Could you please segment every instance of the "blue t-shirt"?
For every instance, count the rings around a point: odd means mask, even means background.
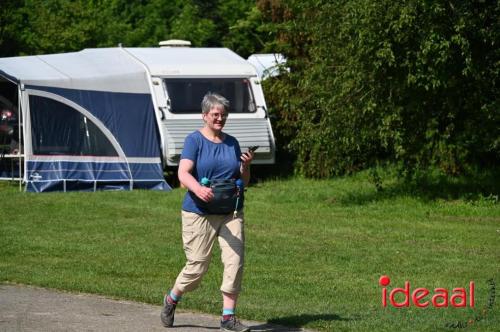
[[[194,162],[192,173],[193,177],[199,182],[205,177],[209,179],[235,179],[240,178],[240,159],[241,151],[238,141],[232,136],[226,134],[222,143],[215,143],[209,140],[199,131],[195,131],[187,136],[184,143],[184,147],[181,155],[181,159],[188,159]],[[207,214],[208,212],[195,203],[198,199],[194,193],[188,191],[185,196],[183,201],[182,208],[184,211],[202,214]],[[243,207],[243,197],[241,197],[239,206]]]

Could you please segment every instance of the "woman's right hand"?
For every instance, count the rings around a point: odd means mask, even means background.
[[[213,199],[214,195],[212,189],[208,187],[202,186],[200,185],[194,192],[196,196],[205,202],[208,202]]]
[[[203,186],[193,177],[191,173],[194,167],[194,162],[188,159],[181,159],[179,164],[178,173],[179,181],[192,192],[200,199],[205,202],[208,202],[213,199],[214,195],[210,187]]]

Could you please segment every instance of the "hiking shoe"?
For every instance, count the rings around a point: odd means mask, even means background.
[[[171,327],[173,326],[175,310],[176,308],[176,303],[171,303],[167,300],[167,296],[165,296],[164,299],[164,306],[161,312],[161,320],[164,327]]]
[[[235,316],[234,315],[229,319],[221,322],[220,330],[223,331],[230,331],[245,332],[250,331],[250,328],[240,322],[241,321],[236,320]]]

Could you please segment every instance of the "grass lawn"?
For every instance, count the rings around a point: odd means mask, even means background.
[[[354,176],[321,181],[296,178],[264,181],[248,188],[246,206],[246,266],[243,291],[238,308],[238,315],[243,318],[328,331],[416,331],[455,330],[446,324],[471,321],[467,330],[497,331],[500,326],[500,301],[487,280],[500,284],[500,205],[498,201],[499,186],[495,176],[485,181],[486,190],[462,180],[434,182],[427,186],[402,186],[390,171],[382,176],[382,191],[378,193],[367,171]],[[184,263],[181,240],[180,205],[185,190],[179,189],[166,193],[145,191],[81,193],[18,193],[16,185],[0,183],[0,282],[15,282],[79,292],[95,293],[160,305],[163,294],[171,285]],[[382,307],[382,287],[377,283],[382,274],[391,278],[390,290],[410,282],[412,291],[417,287],[449,289],[468,286],[470,281],[475,281],[475,307],[419,308],[413,305],[407,308]],[[219,291],[222,269],[217,248],[211,267],[199,289],[186,295],[180,308],[219,314],[221,310]]]

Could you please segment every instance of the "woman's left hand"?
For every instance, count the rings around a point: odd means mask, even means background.
[[[240,158],[242,162],[241,164],[241,168],[242,174],[244,170],[248,170],[251,163],[254,157],[255,153],[252,151],[247,151],[247,152],[242,154]]]

